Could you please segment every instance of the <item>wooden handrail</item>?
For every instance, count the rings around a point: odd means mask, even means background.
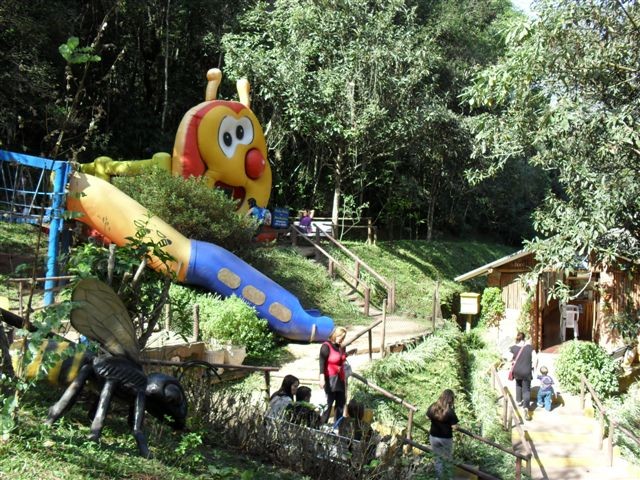
[[[367,379],[353,371],[349,378],[355,378],[379,393],[404,407],[408,409],[407,432],[407,438],[411,438],[413,423],[413,415],[418,409],[413,405],[407,402],[403,399],[381,387],[372,383]]]
[[[481,442],[489,445],[515,457],[519,458],[522,460],[528,461],[529,457],[520,453],[515,451],[516,450],[506,448],[501,445],[496,443],[492,441],[487,438],[477,435],[470,431],[462,427],[458,427],[456,430],[461,433]]]
[[[598,397],[593,387],[584,374],[580,374],[580,380],[581,384],[580,393],[580,406],[584,411],[586,394],[585,389],[590,393],[592,402],[596,405],[600,413],[599,418],[600,434],[598,440],[600,450],[603,445],[603,440],[605,433],[605,421],[608,421],[609,425],[607,438],[608,446],[608,453],[609,466],[613,465],[613,448],[614,432],[616,429],[624,434],[631,440],[640,445],[640,438],[624,427],[620,425],[615,419],[609,417],[609,413]]]
[[[201,361],[203,363],[215,368],[234,369],[264,372],[280,371],[280,367],[262,366],[255,366],[238,364],[216,363]],[[183,367],[187,362],[168,361],[162,360],[149,359],[147,360],[141,360],[141,363],[151,365],[170,366]]]
[[[404,438],[403,443],[407,444],[413,447],[428,453],[432,453],[434,455],[439,456],[446,461],[451,463],[461,469],[465,471],[474,475],[483,480],[500,480],[500,479],[489,474],[481,471],[469,465],[461,463],[457,463],[447,458],[443,457],[436,452],[433,451],[431,447],[418,443],[408,438]]]
[[[239,365],[215,363],[200,360],[198,363],[214,369],[221,368],[227,369],[242,370],[257,372],[263,372],[265,383],[265,401],[268,402],[270,398],[270,374],[275,371],[279,371],[280,367],[261,366]],[[141,363],[150,365],[171,366],[182,367],[189,366],[189,361],[181,362],[158,360],[153,360],[142,360]]]
[[[325,256],[332,263],[341,268],[350,277],[355,281],[356,288],[360,283],[364,286],[365,292],[371,292],[371,287],[360,278],[359,271],[360,264],[385,288],[387,294],[387,306],[391,313],[395,307],[395,288],[392,282],[390,283],[332,236],[323,232],[322,236],[328,239],[349,257],[356,262],[355,274],[350,272],[348,268],[334,257],[311,238],[298,226],[292,225],[291,227],[295,235],[305,239],[304,240]],[[365,302],[365,310],[368,309],[368,302]]]
[[[332,236],[325,234],[325,237],[341,250],[355,262],[361,265],[375,278],[384,286],[388,289],[392,288],[391,287],[388,281],[385,279],[378,273],[369,266],[361,259],[356,255],[348,249],[340,242]]]
[[[354,342],[363,335],[379,325],[384,321],[382,319],[377,321],[368,327],[357,333],[354,337],[344,344],[345,348],[352,344]]]
[[[496,366],[492,366],[488,369],[491,376],[491,383],[494,389],[501,394],[503,407],[503,428],[507,429],[512,427],[512,423],[511,419],[514,412],[519,420],[522,420],[516,404],[511,393],[507,387],[503,386],[495,367]],[[516,421],[515,426],[522,444],[526,451],[525,455],[519,453],[514,450],[499,448],[508,453],[516,458],[516,479],[521,478],[521,460],[526,461],[526,474],[531,477],[531,459],[533,453],[521,424],[521,422]]]
[[[377,391],[386,397],[414,412],[418,411],[418,408],[392,393],[381,387],[377,385],[372,383],[367,379],[356,372],[352,372],[351,376],[357,379],[372,389]]]
[[[21,283],[42,282],[49,280],[69,280],[74,279],[78,276],[72,275],[68,275],[66,276],[44,277],[33,278],[29,277],[23,278],[11,278],[5,279],[10,282]]]

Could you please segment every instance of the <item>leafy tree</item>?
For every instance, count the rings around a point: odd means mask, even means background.
[[[535,251],[542,267],[573,267],[576,255],[594,254],[594,260],[607,264],[620,254],[636,261],[640,259],[640,102],[638,74],[640,70],[640,56],[631,53],[640,49],[640,6],[636,1],[612,0],[542,0],[536,4],[537,18],[514,22],[507,36],[507,53],[499,63],[478,74],[475,85],[466,92],[465,100],[479,112],[473,123],[476,135],[475,156],[482,161],[481,167],[470,172],[470,178],[477,182],[507,167],[511,162],[526,159],[531,165],[545,170],[557,180],[559,188],[549,190],[543,205],[535,212],[534,225],[540,235],[527,246]]]
[[[274,3],[260,2],[242,18],[243,30],[224,37],[226,72],[233,76],[248,75],[256,89],[254,107],[266,125],[276,179],[275,196],[313,205],[319,209],[331,209],[334,220],[342,208],[341,195],[348,194],[361,205],[368,203],[389,223],[397,222],[401,228],[408,215],[432,229],[438,204],[450,197],[459,198],[462,173],[469,157],[469,134],[458,116],[457,93],[468,79],[473,66],[495,56],[498,47],[488,27],[510,8],[509,2],[498,0],[484,3],[461,1],[438,2],[393,0],[373,3],[362,0],[350,0],[345,2],[284,1]],[[460,10],[474,10],[474,15],[460,15]],[[411,199],[408,206],[402,199],[407,196]]]
[[[281,1],[272,6],[262,1],[243,18],[244,31],[224,37],[227,71],[233,75],[245,74],[254,79],[258,97],[269,103],[263,116],[275,154],[276,170],[284,180],[290,175],[286,171],[303,172],[302,181],[307,184],[318,178],[327,179],[333,188],[332,211],[336,220],[343,191],[358,196],[365,188],[376,183],[384,174],[384,168],[377,162],[387,160],[409,141],[417,123],[412,121],[413,110],[407,108],[414,96],[426,95],[425,80],[433,70],[432,42],[417,26],[415,10],[400,0],[373,3],[362,0],[318,4],[311,1]],[[307,162],[296,159],[298,165],[282,164],[277,150],[288,142],[297,142],[306,150]]]

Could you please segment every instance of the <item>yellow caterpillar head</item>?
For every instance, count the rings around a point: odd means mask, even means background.
[[[254,198],[259,206],[266,207],[269,200],[272,183],[272,174],[267,158],[266,140],[260,124],[250,108],[249,93],[249,83],[245,80],[239,80],[237,85],[240,102],[216,100],[217,90],[222,78],[221,70],[213,69],[207,73],[208,84],[206,94],[206,101],[190,109],[185,115],[178,129],[174,146],[172,161],[172,173],[185,177],[194,176],[204,176],[211,187],[220,188],[230,193],[231,197],[238,200],[238,210],[242,212],[249,210],[247,199]]]

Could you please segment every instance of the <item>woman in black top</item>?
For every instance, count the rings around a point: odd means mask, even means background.
[[[526,343],[524,333],[518,332],[516,336],[516,344],[509,349],[513,356],[513,374],[516,385],[516,401],[523,406],[524,416],[525,420],[530,420],[530,395],[532,376],[532,371],[537,363],[535,352],[530,344]]]
[[[450,459],[452,455],[453,443],[453,435],[452,431],[454,427],[459,422],[454,409],[454,396],[453,391],[449,389],[445,389],[440,396],[439,399],[428,408],[427,415],[431,421],[430,434],[430,443],[433,451],[436,455],[435,464],[436,473],[438,478],[449,478],[450,474],[450,462],[443,462],[442,457]]]

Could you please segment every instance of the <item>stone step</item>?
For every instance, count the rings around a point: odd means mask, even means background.
[[[614,465],[613,467],[599,465],[585,466],[566,466],[556,467],[549,465],[543,465],[542,468],[532,468],[532,473],[531,480],[552,480],[577,479],[592,480],[628,480],[636,478],[640,478],[640,470],[625,466],[618,466]]]

